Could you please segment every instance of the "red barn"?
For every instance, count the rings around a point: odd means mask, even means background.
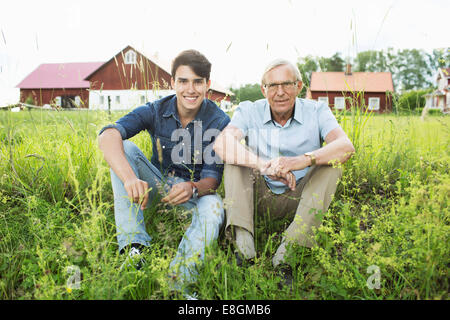
[[[346,72],[313,72],[311,76],[310,88],[308,89],[307,98],[326,102],[331,108],[342,109],[348,109],[352,106],[367,106],[368,109],[379,112],[384,112],[392,110],[392,94],[394,90],[391,72],[351,72],[351,68],[348,64]]]
[[[21,82],[17,86],[20,90],[20,102],[30,102],[34,105],[41,106],[45,104],[55,104],[64,107],[73,107],[77,106],[84,107],[88,107],[89,88],[90,86],[89,81],[84,80],[86,76],[101,66],[102,62],[89,62],[87,63],[64,63],[42,64],[38,67]]]
[[[21,93],[20,102],[26,102],[31,96],[34,105],[42,106],[46,104],[56,105],[63,107],[81,107],[108,110],[132,109],[149,101],[153,101],[174,92],[170,87],[170,67],[161,64],[155,56],[150,59],[130,46],[128,46],[106,62],[45,64],[41,65],[21,82],[17,85]],[[234,94],[212,82],[208,97],[225,107],[230,104],[230,96]]]

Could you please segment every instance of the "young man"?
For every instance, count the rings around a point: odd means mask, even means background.
[[[194,50],[189,50],[181,52],[173,61],[171,84],[175,94],[137,108],[114,123],[101,129],[99,136],[99,145],[111,170],[111,178],[114,195],[114,205],[118,244],[121,252],[129,251],[130,256],[135,256],[130,261],[139,260],[142,248],[150,245],[151,239],[145,229],[143,211],[158,193],[163,193],[162,202],[175,206],[180,205],[192,211],[192,221],[179,245],[177,253],[170,265],[170,272],[175,289],[181,289],[183,282],[189,283],[195,281],[197,261],[204,258],[205,247],[217,239],[224,217],[223,202],[215,192],[221,181],[224,166],[215,156],[212,147],[213,140],[230,121],[229,117],[212,101],[205,98],[210,85],[211,64],[202,54]],[[135,144],[127,140],[142,131],[146,130],[151,136],[153,152],[150,162]]]
[[[285,263],[286,244],[293,243],[307,247],[313,247],[312,229],[321,223],[316,214],[326,212],[336,189],[338,179],[341,175],[341,169],[330,166],[331,162],[343,163],[349,159],[354,150],[353,145],[338,123],[327,105],[316,101],[297,98],[302,86],[301,76],[296,66],[286,60],[278,59],[267,65],[262,78],[261,89],[265,98],[254,102],[243,101],[236,110],[230,123],[215,140],[214,149],[225,162],[225,196],[231,203],[227,211],[226,233],[234,242],[239,258],[250,259],[255,256],[254,239],[254,215],[253,196],[254,192],[258,195],[257,202],[258,214],[263,214],[269,211],[272,217],[290,217],[292,222],[287,229],[282,243],[273,257],[273,266],[282,268],[289,284],[291,278],[289,267]],[[249,149],[239,142],[245,137],[248,142]],[[253,177],[252,168],[258,173]],[[322,141],[326,141],[326,146],[322,146]]]

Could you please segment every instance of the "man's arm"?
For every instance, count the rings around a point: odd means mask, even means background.
[[[98,140],[100,150],[103,152],[104,158],[107,163],[123,183],[128,195],[134,203],[140,203],[142,200],[141,209],[144,209],[148,201],[148,183],[142,180],[138,179],[127,160],[125,154],[123,146],[122,137],[119,131],[114,128],[108,128],[99,135]]]
[[[182,182],[172,186],[170,192],[160,201],[168,203],[172,205],[176,205],[184,203],[188,201],[192,197],[193,193],[193,188],[191,182]],[[218,187],[218,182],[215,178],[211,177],[207,177],[193,183],[198,191],[198,196],[200,197],[206,195],[215,193],[215,191]]]
[[[218,136],[215,141],[213,148],[216,153],[225,163],[230,164],[247,167],[261,171],[267,161],[260,158],[252,152],[243,144],[241,142],[244,136],[242,130],[232,125],[228,125]]]
[[[219,135],[216,139],[213,149],[217,154],[225,163],[230,164],[247,167],[257,170],[262,174],[267,175],[272,179],[278,180],[289,186],[291,189],[295,187],[295,177],[291,172],[287,172],[275,176],[275,171],[269,166],[270,162],[260,158],[248,149],[245,145],[240,142],[244,136],[242,130],[232,125],[228,125]]]
[[[329,132],[325,139],[326,145],[319,149],[315,150],[310,150],[314,153],[316,160],[316,165],[329,165],[335,162],[342,164],[346,162],[351,157],[355,150],[353,145],[342,128],[338,127]],[[311,165],[311,160],[310,156],[301,155],[294,157],[281,157],[271,160],[269,166],[275,171],[277,175],[282,175],[289,171],[301,170]]]

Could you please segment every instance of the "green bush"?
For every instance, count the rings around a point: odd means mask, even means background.
[[[406,112],[417,111],[425,106],[426,101],[424,95],[431,92],[433,89],[428,89],[424,90],[414,90],[405,92],[398,96],[394,101],[394,110],[398,112]]]

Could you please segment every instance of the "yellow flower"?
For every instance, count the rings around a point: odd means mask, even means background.
[[[67,286],[66,291],[70,294],[72,292],[72,288],[68,287]]]

